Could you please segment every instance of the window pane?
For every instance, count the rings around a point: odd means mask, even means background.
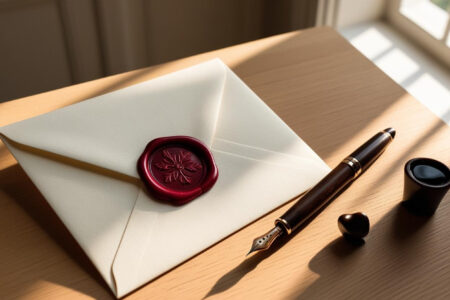
[[[440,40],[444,37],[446,26],[449,19],[449,15],[447,11],[445,11],[434,4],[428,0],[402,0],[400,8],[401,13],[437,39]],[[432,0],[435,1],[442,1],[441,5],[449,5],[446,3],[450,0]]]
[[[444,10],[448,10],[450,7],[450,0],[431,0],[432,4],[433,3]]]

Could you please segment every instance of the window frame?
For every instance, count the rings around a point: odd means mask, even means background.
[[[391,0],[393,1],[388,1],[386,9],[386,15],[388,22],[392,24],[396,28],[434,56],[449,67],[450,67],[450,38],[449,34],[450,28],[450,16],[447,23],[443,37],[439,39],[435,37],[407,16],[401,12],[401,4],[403,0]],[[420,0],[423,1],[428,1],[430,0]],[[430,2],[430,5],[434,5]],[[446,12],[450,15],[450,12]]]

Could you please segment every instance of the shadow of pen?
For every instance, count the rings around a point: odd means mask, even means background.
[[[265,259],[269,257],[284,245],[291,239],[289,238],[285,238],[283,239],[274,241],[273,246],[266,251],[256,253],[250,256],[243,261],[237,266],[221,277],[215,284],[211,289],[203,298],[203,300],[213,295],[218,294],[225,291],[229,289],[236,284],[247,274],[256,268],[259,263]]]
[[[279,239],[275,240],[272,246],[268,250],[256,253],[251,255],[234,268],[220,278],[206,295],[201,299],[205,299],[209,297],[223,292],[229,289],[239,282],[244,276],[256,268],[260,262],[269,257],[276,252],[286,244],[294,237],[314,220],[317,215],[318,215],[335,199],[351,186],[353,182],[350,182],[346,187],[341,190],[338,194],[334,196],[332,200],[325,204],[297,229],[287,236],[283,235]],[[294,199],[293,203],[295,203]]]

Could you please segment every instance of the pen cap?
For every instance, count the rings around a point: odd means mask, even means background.
[[[357,149],[349,156],[356,159],[360,164],[362,171],[365,171],[382,153],[394,138],[396,134],[395,130],[392,128],[388,128],[376,134]]]
[[[405,165],[404,172],[405,170],[404,185],[403,200],[402,204],[411,212],[417,215],[430,216],[434,214],[443,198],[449,189],[450,187],[450,169],[444,164],[436,160],[428,158],[415,158],[408,161]]]

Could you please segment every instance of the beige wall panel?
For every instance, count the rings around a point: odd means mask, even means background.
[[[99,29],[102,46],[105,69],[107,75],[123,72],[141,67],[148,66],[146,36],[145,15],[143,10],[144,4],[144,0],[97,0],[96,3],[97,8]]]
[[[123,72],[180,58],[312,25],[316,14],[316,0],[184,0],[0,0],[0,102],[58,88],[92,79]]]
[[[219,0],[143,0],[144,4],[145,18],[147,26],[147,46],[150,65],[163,62],[232,45],[314,25],[317,5],[317,0],[229,0],[225,1]]]
[[[71,68],[73,83],[77,83],[98,78],[105,75],[103,64],[99,34],[97,27],[97,13],[95,0],[58,0],[62,23],[62,27],[67,45],[68,54]]]
[[[71,84],[71,77],[58,7],[57,1],[46,1],[17,0],[13,1],[0,1],[0,102],[6,100],[53,89]]]
[[[149,53],[149,59],[152,64],[164,62],[177,58],[203,52],[262,37],[263,33],[263,28],[262,24],[264,3],[258,0],[240,1],[235,0],[225,1],[217,1],[193,0],[189,1],[171,0],[167,1],[153,0],[146,0],[145,10],[147,23],[147,37]]]

